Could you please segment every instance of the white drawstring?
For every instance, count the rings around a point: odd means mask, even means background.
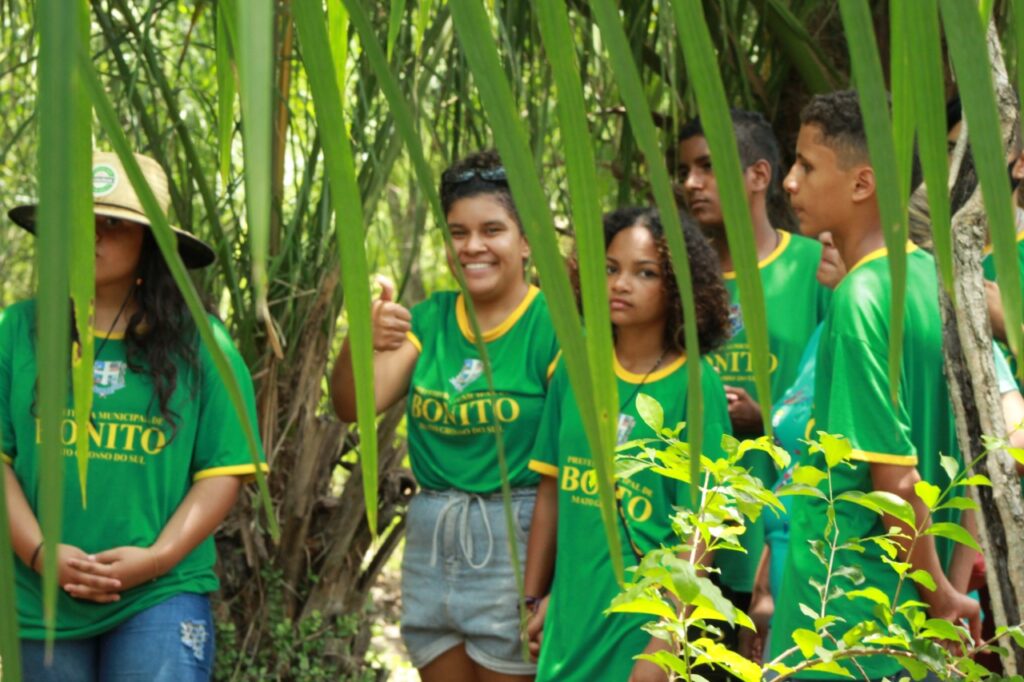
[[[466,494],[452,498],[442,507],[436,519],[432,545],[431,566],[436,565],[438,552],[438,537],[444,525],[447,514],[457,506],[460,506],[457,522],[459,526],[458,530],[460,547],[470,568],[479,569],[487,565],[493,553],[494,539],[487,512],[485,501],[480,495],[472,494]],[[469,520],[470,505],[473,500],[477,502],[480,509],[488,542],[487,551],[481,563],[477,564],[473,562],[473,539]]]

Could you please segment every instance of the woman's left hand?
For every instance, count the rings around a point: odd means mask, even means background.
[[[122,546],[99,553],[95,555],[95,561],[109,569],[109,575],[121,581],[121,591],[126,590],[157,578],[161,575],[157,556],[154,549],[130,546]],[[80,570],[87,571],[88,567],[83,561],[83,566],[75,566]]]

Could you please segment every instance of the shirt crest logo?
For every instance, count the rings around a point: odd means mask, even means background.
[[[127,364],[123,361],[103,361],[97,360],[94,364],[94,392],[97,396],[106,397],[111,395],[124,388],[126,383]]]
[[[740,305],[736,304],[731,304],[729,308],[729,320],[731,332],[731,337],[734,337],[745,328],[744,327],[742,312]]]
[[[467,386],[471,384],[482,375],[484,366],[481,359],[465,359],[461,371],[454,377],[449,380],[457,392],[462,392]]]
[[[617,445],[621,446],[628,441],[636,424],[636,419],[630,415],[621,413],[619,415],[617,429]]]

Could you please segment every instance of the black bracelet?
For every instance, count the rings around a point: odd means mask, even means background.
[[[40,542],[32,553],[31,558],[29,564],[29,568],[35,572],[35,564],[40,552],[44,545],[44,541],[40,541]]]
[[[523,600],[524,605],[527,611],[535,614],[543,598],[544,597],[540,597],[531,595],[526,595]]]

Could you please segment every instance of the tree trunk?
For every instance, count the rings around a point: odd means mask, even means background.
[[[983,452],[982,434],[1005,440],[1006,433],[994,369],[992,336],[988,318],[982,267],[982,255],[989,227],[979,187],[953,220],[954,294],[958,303],[955,307],[940,286],[940,298],[944,329],[945,368],[956,420],[958,439],[965,463],[969,468]],[[977,486],[970,488],[971,496],[979,503],[978,530],[987,566],[986,577],[997,627],[1021,623],[1024,597],[1024,506],[1013,460],[1001,449],[976,464],[976,470],[992,479],[993,487]],[[1012,149],[1016,133],[1017,101],[1003,65],[1002,51],[993,24],[987,37],[1001,114],[1001,126],[1005,148]],[[1024,672],[1024,649],[1012,646],[1008,656],[1003,657],[1004,673],[1009,676]],[[969,134],[965,124],[962,135]]]

